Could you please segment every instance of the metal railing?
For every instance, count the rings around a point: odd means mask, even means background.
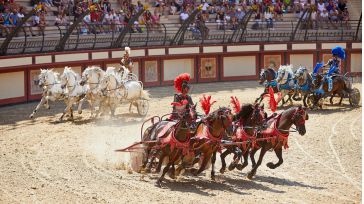
[[[361,19],[349,21],[347,23],[341,22],[333,24],[323,22],[319,23],[312,21],[302,21],[298,27],[298,18],[285,19],[282,21],[273,21],[273,28],[266,20],[255,20],[251,18],[246,21],[246,26],[240,31],[241,36],[232,41],[230,41],[234,32],[233,25],[224,23],[219,25],[217,22],[204,23],[207,29],[201,32],[193,23],[187,28],[182,40],[184,45],[201,44],[218,44],[262,42],[317,41],[361,41]],[[33,27],[32,32],[38,35],[33,37],[30,31],[31,27],[23,26],[9,44],[6,53],[8,55],[30,53],[53,52],[58,44],[68,30],[68,26],[46,26],[44,30]],[[125,27],[122,25],[89,24],[81,23],[73,31],[65,43],[64,50],[79,50],[100,49],[115,48],[113,44]],[[169,45],[180,28],[181,24],[171,23],[172,24],[148,25],[139,25],[137,29],[134,25],[132,30],[127,32],[118,47],[123,47],[128,46],[132,47],[161,46]],[[4,42],[5,38],[0,38],[0,45]]]

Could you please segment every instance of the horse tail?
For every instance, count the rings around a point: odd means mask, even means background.
[[[141,98],[146,99],[144,100],[149,100],[150,98],[150,94],[148,90],[141,90]]]
[[[345,90],[347,93],[351,93],[350,92],[352,89],[352,84],[349,78],[345,76],[347,75],[345,73],[345,75],[338,77],[338,83],[340,79],[341,80],[342,80],[344,92]]]
[[[345,77],[343,77],[344,83],[345,83],[345,87],[346,91],[350,92],[352,89],[352,83],[349,78]]]

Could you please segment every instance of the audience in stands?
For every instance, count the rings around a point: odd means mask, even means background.
[[[207,28],[204,23],[214,23],[219,30],[229,29],[234,30],[238,28],[239,23],[250,9],[254,12],[252,17],[255,21],[251,29],[274,29],[275,22],[284,20],[283,16],[287,13],[295,13],[298,19],[302,16],[305,9],[310,8],[312,11],[309,21],[306,25],[311,29],[322,28],[329,29],[328,22],[331,28],[336,28],[342,23],[350,28],[349,22],[350,18],[347,6],[347,0],[235,0],[223,1],[219,0],[154,0],[152,12],[146,11],[141,18],[132,23],[132,32],[143,32],[145,26],[151,31],[160,30],[160,17],[167,14],[172,15],[178,15],[181,23],[188,19],[192,12],[201,4],[202,13],[196,17],[200,27]],[[40,34],[43,34],[46,24],[46,17],[49,12],[53,11],[56,17],[53,25],[64,26],[69,25],[68,19],[73,19],[67,16],[73,16],[74,20],[79,19],[88,8],[91,13],[83,18],[82,33],[102,33],[114,31],[120,32],[133,16],[145,6],[139,1],[133,5],[131,0],[117,0],[119,8],[114,8],[109,0],[31,0],[31,3],[37,11],[31,19],[32,23],[27,23],[23,26],[28,28],[26,33],[34,35],[31,26],[37,27]],[[0,0],[0,37],[4,37],[8,33],[19,23],[24,16],[26,12],[12,1],[6,0]],[[267,26],[261,26],[265,22]],[[308,18],[307,14],[303,18]]]

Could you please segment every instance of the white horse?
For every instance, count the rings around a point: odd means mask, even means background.
[[[279,90],[282,94],[281,99],[285,99],[284,98],[287,94],[289,97],[290,105],[294,104],[291,98],[294,93],[294,89],[295,85],[294,80],[294,72],[292,71],[293,65],[281,65],[278,70],[277,77],[277,81],[279,85]],[[280,101],[276,102],[279,103],[279,102]]]
[[[67,99],[65,96],[64,90],[62,89],[61,84],[58,78],[59,74],[59,73],[53,71],[53,69],[49,70],[45,69],[41,69],[41,73],[38,77],[39,81],[38,85],[43,88],[43,91],[41,100],[34,110],[30,116],[30,118],[33,118],[35,114],[43,104],[47,110],[48,109],[50,108],[48,102],[49,100],[54,101],[59,100],[63,100],[67,103]]]
[[[143,99],[148,100],[150,99],[148,91],[144,90],[143,91],[143,86],[142,82],[138,81],[138,79],[136,75],[131,73],[130,72],[125,66],[121,66],[118,71],[119,75],[120,73],[121,83],[120,89],[121,95],[121,101],[130,101],[129,110],[130,113],[133,105],[137,107],[138,107],[138,105],[139,99]]]
[[[106,73],[104,81],[104,86],[103,84],[101,89],[105,89],[107,82],[111,90],[114,91],[115,88],[117,93],[111,93],[121,102],[127,101],[130,102],[129,111],[130,112],[133,105],[137,107],[142,107],[142,100],[148,100],[150,99],[148,91],[143,90],[143,86],[142,82],[135,80],[137,79],[135,75],[130,74],[129,70],[122,66],[119,69],[114,67],[108,67]]]
[[[99,89],[101,92],[103,96],[100,106],[99,112],[104,113],[105,113],[105,108],[107,105],[110,109],[112,117],[113,116],[115,115],[115,111],[118,104],[120,100],[120,94],[119,90],[121,82],[120,81],[120,77],[114,69],[108,68],[103,78],[100,83]]]
[[[87,91],[87,87],[81,86],[78,82],[80,78],[79,77],[72,69],[71,67],[65,67],[64,71],[60,78],[61,80],[61,87],[66,89],[66,94],[68,97],[67,105],[60,119],[61,120],[62,120],[64,116],[68,111],[72,115],[70,115],[73,120],[73,114],[72,105],[75,103],[79,104],[78,105],[78,113],[81,114],[82,112],[81,108],[82,106],[82,102],[85,100],[80,100],[84,98]]]
[[[82,78],[80,84],[86,86],[87,88],[86,96],[83,100],[87,99],[89,103],[91,111],[91,117],[95,116],[94,115],[96,105],[102,100],[102,95],[99,88],[101,81],[104,77],[105,73],[100,67],[95,66],[91,66],[91,67],[86,68],[82,74]]]

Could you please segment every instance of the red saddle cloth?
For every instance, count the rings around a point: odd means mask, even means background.
[[[171,151],[175,150],[173,149],[175,148],[182,149],[183,156],[189,153],[190,137],[190,135],[187,136],[187,140],[183,142],[178,141],[175,136],[175,132],[176,132],[173,126],[177,123],[175,122],[169,122],[158,135],[158,137],[157,137],[161,145],[161,147],[165,147],[166,145],[170,145]],[[173,129],[170,131],[168,130]],[[169,133],[166,135],[164,134]]]
[[[262,131],[263,138],[271,138],[270,142],[271,140],[272,145],[277,147],[278,143],[281,143],[284,148],[287,149],[289,148],[288,144],[288,140],[289,132],[288,133],[284,133],[280,132],[277,126],[277,124],[280,119],[282,114],[279,114],[279,115],[273,118],[268,121],[269,126],[266,130]]]
[[[167,132],[171,130],[176,123],[177,122],[171,121],[167,123],[160,132],[157,133],[157,137],[155,138],[159,138],[164,137]]]
[[[232,138],[233,142],[244,142],[240,145],[238,146],[242,147],[246,152],[249,146],[248,143],[248,141],[251,141],[252,147],[255,148],[255,147],[257,148],[259,147],[257,143],[256,142],[256,138],[255,134],[252,136],[251,136],[246,132],[242,126],[239,126],[237,130],[236,129],[236,133]]]

